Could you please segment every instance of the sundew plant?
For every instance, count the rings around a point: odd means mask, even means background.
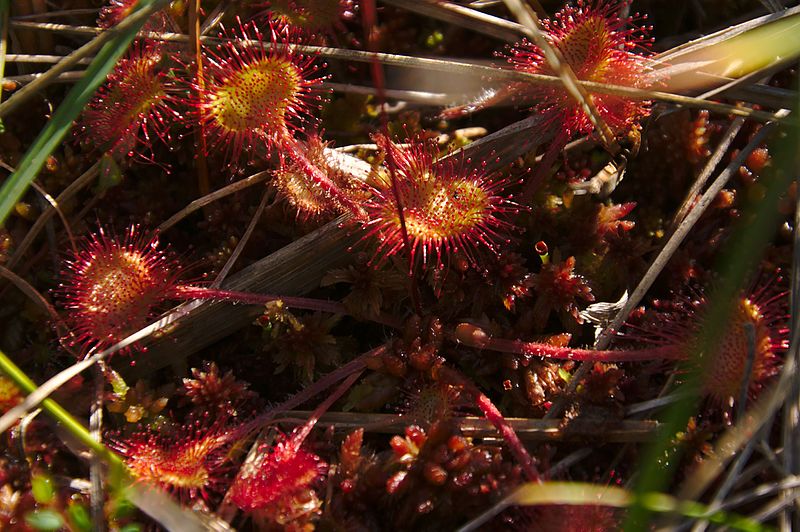
[[[796,502],[800,469],[798,338],[797,60],[800,56],[800,7],[793,1],[513,0],[0,0],[0,530],[519,530],[576,531],[678,529],[790,530],[800,519]]]

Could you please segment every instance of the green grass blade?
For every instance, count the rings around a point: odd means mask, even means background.
[[[508,506],[545,506],[549,505],[568,506],[602,506],[618,508],[627,508],[633,505],[641,506],[652,512],[677,514],[697,519],[707,520],[734,530],[750,532],[765,532],[773,529],[746,517],[720,510],[712,511],[705,505],[691,501],[684,501],[663,493],[646,493],[638,495],[620,487],[599,485],[589,483],[552,481],[540,483],[527,483],[518,488],[496,506],[459,529],[459,532],[470,532],[477,529]]]
[[[761,257],[779,220],[777,205],[779,198],[785,193],[796,174],[798,164],[797,147],[800,140],[797,127],[788,127],[786,131],[786,137],[776,143],[777,151],[775,159],[777,169],[772,177],[763,181],[767,188],[759,202],[746,209],[718,260],[719,282],[709,298],[709,310],[702,329],[698,335],[696,353],[700,356],[701,364],[685,365],[686,378],[681,391],[682,399],[674,404],[666,414],[660,438],[643,455],[640,464],[639,477],[635,490],[637,497],[632,506],[625,524],[625,531],[638,531],[648,529],[648,520],[652,510],[641,503],[643,494],[663,491],[667,488],[680,457],[680,448],[674,444],[673,440],[677,432],[683,430],[694,411],[700,393],[703,371],[714,371],[706,365],[711,357],[706,354],[714,352],[725,332],[731,310],[730,301],[735,300],[751,269]]]
[[[4,225],[10,213],[37,175],[50,155],[56,148],[71,128],[74,121],[97,89],[105,80],[147,19],[145,16],[141,20],[122,31],[102,47],[87,69],[86,73],[70,91],[40,133],[20,162],[16,171],[11,174],[0,189],[0,226]],[[159,9],[168,0],[139,0],[138,9],[151,13]]]

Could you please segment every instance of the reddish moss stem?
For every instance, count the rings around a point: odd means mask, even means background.
[[[683,354],[685,350],[679,344],[665,345],[647,349],[625,350],[598,350],[555,346],[547,343],[529,342],[518,340],[492,338],[484,331],[478,327],[470,324],[462,323],[456,329],[452,336],[456,341],[475,348],[521,355],[530,355],[553,359],[613,363],[664,360],[678,360],[684,358]]]
[[[363,372],[363,369],[352,374],[343,382],[338,386],[336,390],[321,403],[314,410],[307,421],[293,436],[291,442],[291,446],[295,451],[299,450],[307,436],[311,432],[321,416],[343,395],[347,392]]]
[[[508,446],[509,450],[522,467],[523,472],[528,480],[532,482],[541,482],[541,478],[537,470],[533,459],[511,425],[507,422],[502,414],[488,397],[484,394],[466,377],[452,368],[442,367],[439,371],[443,378],[459,386],[473,397],[475,403],[481,410],[488,421],[493,424],[500,433]]]

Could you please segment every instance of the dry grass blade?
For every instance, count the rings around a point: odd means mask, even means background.
[[[561,86],[562,82],[559,77],[535,74],[462,61],[423,58],[394,54],[312,46],[295,46],[296,50],[308,53],[316,53],[325,58],[372,63],[377,61],[384,65],[435,71],[441,73],[460,74],[479,83],[485,83],[487,79],[502,81],[521,81],[549,86]],[[660,91],[650,90],[578,80],[577,85],[589,92],[614,95],[639,100],[654,100],[686,107],[707,109],[716,113],[748,117],[761,121],[772,121],[785,122],[781,114],[772,113],[745,107],[704,100],[694,97]],[[50,31],[60,31],[82,35],[96,35],[97,29],[85,27],[49,24],[25,23],[18,22],[12,25]],[[150,37],[171,42],[188,42],[188,35],[169,33],[150,33]],[[201,38],[203,42],[222,42],[218,39]],[[270,43],[264,43],[266,50],[270,47]],[[454,98],[462,95],[454,93]]]
[[[385,89],[384,92],[387,98],[433,106],[441,106],[449,104],[452,100],[452,96],[445,93],[437,93],[413,90],[391,89]],[[378,91],[373,87],[364,86],[331,82],[324,82],[321,87],[330,89],[336,92],[377,96]]]
[[[48,64],[56,64],[65,59],[65,56],[39,54],[35,55],[27,54],[6,54],[6,61],[12,63]],[[90,63],[93,57],[83,57],[74,64],[86,65]]]
[[[83,78],[85,73],[84,71],[69,71],[59,74],[53,81],[53,83],[60,83],[69,84],[74,83]],[[31,74],[26,74],[6,77],[2,78],[3,82],[7,81],[22,85],[30,83],[43,75],[42,73],[35,73]]]
[[[509,42],[515,42],[525,33],[525,29],[522,25],[448,1],[428,0],[381,0],[383,4],[391,5],[459,26]]]
[[[192,213],[222,198],[239,191],[266,180],[273,174],[269,171],[263,171],[235,182],[211,193],[195,200],[165,221],[157,228],[159,232],[165,231]]]
[[[14,253],[9,260],[8,267],[13,268],[20,262],[41,231],[52,217],[58,213],[56,205],[62,205],[71,199],[94,180],[98,174],[99,168],[99,163],[95,163],[59,194],[55,199],[56,206],[52,205],[42,212],[28,232],[23,240],[19,244]]]
[[[686,215],[689,211],[696,196],[703,188],[713,172],[727,151],[736,136],[744,124],[744,119],[738,117],[733,122],[725,133],[707,162],[687,193],[686,197],[674,216],[671,224],[673,233],[684,219]]]
[[[213,288],[219,288],[233,267],[247,244],[255,228],[262,216],[269,200],[272,195],[270,191],[266,190],[262,195],[262,199],[244,233],[232,253],[219,273],[210,286]]]
[[[677,46],[659,54],[657,57],[665,66],[692,62],[693,55],[705,49],[723,44],[733,38],[755,29],[761,28],[770,23],[800,14],[800,5],[777,13],[766,15],[749,20],[736,25],[730,26],[714,33],[709,34]]]
[[[26,281],[4,266],[0,265],[0,276],[6,279],[13,284],[22,292],[56,323],[61,321],[60,317],[56,311],[44,297],[32,286]]]
[[[524,418],[506,418],[521,440],[534,442],[551,441],[578,441],[599,440],[610,443],[651,441],[657,433],[659,424],[654,421],[624,421],[610,422],[582,420],[577,419],[565,425],[559,420],[543,420]],[[365,431],[387,434],[402,434],[410,422],[406,417],[388,414],[337,412],[329,412],[320,417],[319,424],[333,426],[338,430],[352,430],[363,426]],[[497,429],[483,417],[455,417],[453,421],[465,436],[478,438],[497,437]],[[305,421],[312,411],[288,411],[283,413],[284,421]]]
[[[127,498],[169,531],[180,532],[224,532],[236,530],[222,520],[213,516],[182,507],[172,500],[167,494],[155,487],[139,483],[134,483],[126,488],[125,493]]]
[[[304,295],[318,286],[321,279],[329,270],[345,265],[349,258],[348,247],[355,243],[355,239],[338,226],[347,220],[343,217],[298,240],[232,276],[224,285],[225,289],[252,292],[268,292],[286,295]],[[258,307],[220,303],[205,303],[193,309],[162,338],[149,342],[147,352],[139,355],[136,366],[125,370],[126,374],[132,378],[138,378],[177,361],[250,323],[262,310]]]

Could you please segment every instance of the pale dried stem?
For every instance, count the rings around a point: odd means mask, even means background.
[[[35,288],[22,278],[4,266],[0,265],[0,276],[8,280],[50,317],[54,324],[60,324],[62,321],[56,310]]]
[[[459,26],[508,42],[516,42],[525,32],[524,26],[505,19],[484,13],[449,1],[439,0],[381,0],[381,3],[391,5]]]
[[[96,163],[74,181],[55,198],[55,206],[52,205],[39,216],[34,224],[20,243],[11,257],[8,262],[8,267],[13,268],[19,263],[38,235],[52,217],[59,212],[56,207],[65,203],[71,199],[80,191],[91,183],[98,174],[99,167],[99,163]]]
[[[522,81],[545,86],[560,87],[563,81],[557,77],[530,73],[469,62],[415,57],[385,53],[312,46],[292,46],[298,51],[322,56],[328,58],[364,62],[378,61],[385,65],[389,65],[471,76],[478,76],[495,80]],[[578,81],[577,85],[592,93],[615,95],[637,100],[655,100],[687,107],[706,109],[721,114],[749,117],[761,121],[774,121],[790,124],[781,114],[767,112],[744,107],[703,100],[698,98],[665,92],[586,81]],[[89,27],[18,22],[11,25],[15,26],[50,31],[59,31],[82,35],[94,35],[98,33],[97,29]],[[188,36],[183,34],[150,32],[146,35],[152,38],[173,42],[188,42]],[[229,39],[209,38],[203,37],[200,41],[216,43],[224,42]],[[278,45],[263,43],[265,49]]]
[[[76,241],[75,239],[69,223],[59,206],[57,201],[35,181],[32,181],[30,186],[38,192],[51,208],[54,209],[63,225],[64,229],[67,234],[68,239],[73,252],[77,252]]]
[[[392,99],[423,104],[433,106],[440,106],[452,103],[452,96],[444,93],[437,93],[413,90],[393,89],[385,89],[385,93],[387,97]],[[377,90],[373,87],[331,82],[323,82],[322,87],[338,92],[354,94],[373,95],[377,95]]]
[[[169,218],[158,227],[158,232],[163,232],[170,228],[194,212],[213,202],[258,183],[264,181],[272,175],[272,171],[263,171],[233,183],[195,200]]]
[[[521,440],[532,442],[561,441],[583,441],[587,438],[600,439],[604,442],[614,443],[651,441],[656,437],[659,423],[655,421],[619,421],[611,423],[607,420],[600,421],[584,420],[573,420],[565,427],[560,420],[544,420],[524,418],[506,418],[507,423],[513,428]],[[403,434],[406,427],[414,421],[402,415],[374,413],[329,412],[319,418],[318,424],[334,426],[337,430],[345,432],[363,427],[366,432],[386,434]],[[486,438],[497,437],[497,430],[493,424],[484,417],[468,416],[456,416],[450,420],[465,437]],[[283,411],[286,416],[300,420],[306,420],[312,411]]]
[[[77,16],[84,15],[97,15],[99,10],[96,8],[77,8],[79,9],[57,10],[42,13],[38,13],[22,15],[16,15],[11,19],[16,21],[33,20],[44,18]]]
[[[44,73],[34,73],[30,74],[26,74],[6,77],[2,78],[2,82],[13,82],[16,84],[25,85],[41,77]],[[52,83],[73,83],[79,80],[85,75],[85,71],[70,71],[59,74],[56,78],[52,80]]]
[[[713,153],[704,166],[702,170],[693,183],[685,198],[673,218],[670,233],[674,233],[675,229],[680,225],[689,211],[697,195],[703,188],[713,172],[726,153],[738,133],[744,124],[745,120],[741,117],[737,117],[728,128],[719,142]]]
[[[210,286],[210,288],[219,288],[238,259],[248,242],[256,226],[260,220],[271,196],[270,190],[266,190],[262,196],[262,199],[245,232],[221,270]]]
[[[34,54],[6,54],[5,58],[6,62],[13,63],[47,64],[56,64],[63,60],[66,56],[58,55]],[[94,58],[94,56],[90,57],[85,57],[74,62],[73,65],[89,65]]]

